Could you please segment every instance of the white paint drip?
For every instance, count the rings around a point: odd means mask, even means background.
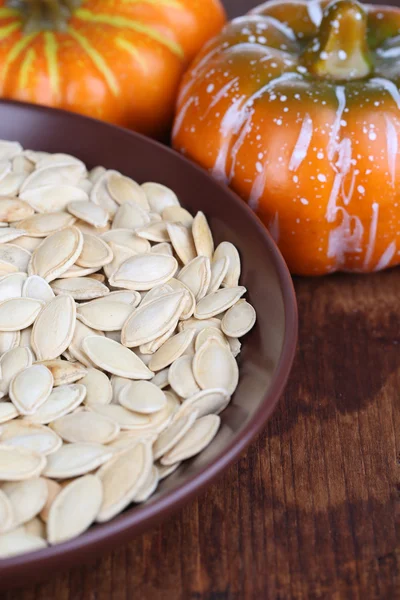
[[[188,100],[182,105],[177,114],[173,128],[172,133],[173,138],[177,135],[181,128],[185,117],[188,110],[190,106],[194,103],[195,99],[193,96],[190,96]]]
[[[398,47],[395,47],[386,49],[380,48],[377,49],[377,54],[381,57],[387,59],[400,57],[400,48]]]
[[[264,21],[266,21],[270,23],[273,27],[282,33],[289,39],[293,41],[296,41],[296,35],[292,28],[291,29],[288,25],[277,19],[268,15],[264,17]]]
[[[342,190],[343,202],[346,207],[349,203],[352,197],[354,190],[356,178],[356,174],[354,170],[351,177],[351,180],[348,192],[346,195],[344,188],[344,182],[343,180]]]
[[[344,264],[346,254],[350,252],[353,253],[361,252],[361,243],[363,235],[363,226],[359,217],[349,215],[346,209],[338,206],[337,213],[342,213],[342,220],[338,227],[329,232],[328,249],[327,256],[330,258],[335,258],[340,267]]]
[[[319,27],[321,23],[323,16],[323,12],[320,4],[320,0],[308,0],[307,5],[307,7],[308,15],[312,23],[317,27]]]
[[[396,251],[396,245],[395,241],[392,241],[388,246],[380,258],[375,268],[374,267],[374,271],[378,271],[383,269],[389,266],[392,259]]]
[[[243,97],[237,99],[230,105],[221,122],[220,132],[222,137],[222,139],[219,145],[219,151],[211,174],[217,179],[225,184],[228,182],[227,169],[227,160],[235,125],[239,117],[240,111],[239,107],[243,100]]]
[[[383,78],[377,77],[369,80],[368,84],[374,84],[379,86],[389,93],[399,109],[400,109],[400,95],[399,90],[396,84],[390,80]]]
[[[396,167],[396,163],[398,148],[398,142],[397,131],[392,119],[389,116],[385,115],[386,129],[387,150],[388,158],[388,165],[389,171],[391,178],[393,188],[395,185]]]
[[[259,204],[259,200],[262,195],[264,191],[267,177],[267,169],[265,164],[260,174],[255,177],[251,190],[248,203],[251,209],[257,212]],[[278,218],[277,213],[276,214],[276,218]],[[278,235],[279,233],[279,227],[278,229]]]
[[[213,97],[206,111],[202,117],[202,120],[205,119],[209,112],[229,91],[235,84],[239,82],[239,77],[235,77],[235,78],[231,80],[222,87]]]
[[[340,130],[343,113],[346,106],[346,101],[345,90],[344,86],[337,86],[335,91],[338,102],[338,107],[336,113],[335,120],[332,127],[329,144],[328,145],[328,159],[332,161],[336,152],[338,151],[338,138]]]
[[[303,160],[306,158],[311,141],[313,133],[313,123],[311,118],[307,112],[301,126],[300,132],[291,157],[289,164],[289,171],[296,171],[299,167]]]
[[[328,202],[325,216],[328,222],[331,223],[335,221],[338,208],[337,205],[337,200],[340,190],[342,183],[343,177],[341,173],[336,173],[332,187]]]
[[[269,231],[271,235],[275,242],[276,243],[280,242],[279,241],[280,234],[279,217],[278,211],[276,211],[273,217],[268,226]]]
[[[364,260],[364,267],[368,267],[372,257],[375,247],[377,227],[378,223],[379,207],[378,203],[374,202],[372,205],[372,213],[370,227],[368,244],[367,249]]]
[[[212,48],[212,50],[204,55],[202,59],[197,63],[191,71],[191,76],[189,80],[181,87],[178,97],[177,101],[178,105],[182,102],[187,93],[199,74],[203,67],[209,68],[208,62],[213,56],[217,54],[223,49],[223,45],[219,45],[216,47]]]

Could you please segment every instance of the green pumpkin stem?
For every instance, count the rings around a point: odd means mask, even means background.
[[[13,8],[20,11],[24,25],[23,28],[25,33],[31,33],[46,30],[65,31],[68,26],[68,22],[72,15],[74,10],[81,4],[81,0],[7,0],[6,4],[9,8]]]
[[[307,47],[303,55],[303,62],[310,72],[317,76],[338,81],[354,80],[364,78],[371,74],[373,66],[370,52],[367,41],[367,14],[363,7],[355,0],[335,0],[325,9],[323,18],[317,35]]]

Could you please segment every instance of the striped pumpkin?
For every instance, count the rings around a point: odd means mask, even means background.
[[[153,136],[163,135],[170,125],[178,84],[184,69],[202,45],[222,27],[225,16],[219,0],[86,0],[79,2],[72,0],[20,0],[8,1],[0,0],[0,95],[4,97],[56,107],[78,112],[134,129]]]

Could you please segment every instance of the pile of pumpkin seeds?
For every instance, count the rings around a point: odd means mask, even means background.
[[[75,156],[24,150],[18,142],[0,142],[0,558],[35,550],[73,538],[95,523],[110,520],[132,503],[142,503],[154,493],[159,482],[186,460],[202,451],[214,439],[220,424],[219,413],[227,406],[240,378],[236,359],[241,347],[239,339],[255,325],[255,310],[243,297],[246,291],[239,283],[241,268],[238,250],[229,242],[223,242],[216,247],[205,215],[200,211],[194,217],[181,206],[174,191],[160,184],[150,182],[140,185],[116,171],[99,166],[89,171]]]

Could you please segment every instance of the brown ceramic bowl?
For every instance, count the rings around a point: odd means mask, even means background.
[[[57,569],[79,564],[132,539],[135,535],[164,519],[207,486],[235,460],[263,427],[278,402],[291,368],[297,337],[297,316],[295,296],[290,275],[280,253],[266,230],[246,205],[236,195],[215,181],[204,171],[169,149],[149,139],[120,128],[62,111],[4,101],[0,103],[0,139],[19,140],[24,147],[45,151],[70,153],[80,158],[90,167],[100,164],[118,170],[140,182],[156,181],[171,187],[177,194],[184,206],[192,211],[202,210],[208,218],[216,243],[225,240],[233,242],[239,250],[242,261],[241,283],[248,288],[248,298],[257,311],[257,325],[244,339],[240,359],[240,383],[228,408],[223,412],[221,429],[212,443],[204,452],[184,464],[171,476],[161,483],[155,495],[147,502],[129,509],[108,523],[94,526],[85,534],[66,543],[40,551],[0,561],[0,588],[25,584],[36,578],[47,577]]]

